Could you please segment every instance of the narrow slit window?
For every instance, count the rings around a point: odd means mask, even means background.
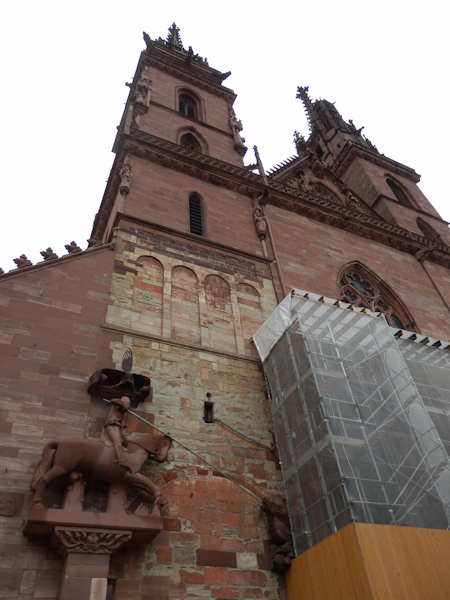
[[[189,94],[185,93],[181,93],[179,97],[179,112],[184,115],[190,118],[197,120],[198,118],[198,108],[197,104],[196,99]]]
[[[204,230],[203,221],[202,200],[198,194],[192,193],[189,197],[189,218],[190,232],[199,235],[203,235]]]

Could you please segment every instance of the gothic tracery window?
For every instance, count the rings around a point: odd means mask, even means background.
[[[411,329],[412,326],[407,316],[403,314],[399,303],[378,283],[368,274],[364,273],[358,266],[354,265],[344,271],[339,282],[340,298],[344,301],[354,305],[367,308],[372,311],[384,313],[385,319],[390,326],[403,329]]]

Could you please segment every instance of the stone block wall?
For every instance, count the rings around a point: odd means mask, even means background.
[[[107,248],[91,250],[46,264],[37,265],[0,277],[0,355],[1,359],[0,396],[0,598],[27,600],[33,598],[53,599],[58,597],[63,561],[44,540],[30,542],[22,533],[23,522],[30,502],[30,482],[44,444],[54,439],[83,436],[87,428],[90,402],[86,389],[87,378],[97,369],[111,363],[110,344],[118,337],[113,333],[104,331],[100,326],[104,320],[109,297],[114,252]]]
[[[134,371],[152,378],[154,399],[140,406],[140,414],[182,443],[174,443],[167,463],[149,466],[149,471],[169,502],[163,509],[166,529],[139,556],[123,555],[123,564],[118,560],[117,600],[139,600],[143,598],[278,598],[278,583],[270,568],[267,527],[260,500],[263,496],[282,503],[280,475],[276,458],[271,450],[271,421],[261,371],[251,340],[252,331],[269,315],[276,303],[267,264],[264,260],[242,258],[195,241],[123,221],[118,236],[111,295],[105,329],[124,333],[121,342],[112,343],[113,361],[118,367],[124,348],[131,348],[134,356]],[[220,422],[204,423],[204,401],[214,402],[214,416],[251,438],[245,439]],[[188,451],[186,446],[205,459],[207,464]],[[141,293],[144,288],[147,295],[144,303]],[[142,432],[147,427],[141,423],[138,427]]]
[[[259,500],[238,486],[243,486],[257,496],[282,501],[279,470],[273,451],[240,437],[218,422],[206,424],[203,420],[203,406],[207,392],[214,403],[214,415],[264,445],[271,446],[270,417],[258,363],[250,359],[221,356],[214,352],[189,349],[174,343],[159,342],[142,336],[124,335],[121,343],[113,343],[113,356],[119,362],[125,346],[132,348],[137,372],[152,377],[154,387],[153,400],[139,407],[142,415],[207,460],[209,464],[205,464],[183,447],[174,442],[167,462],[159,466],[149,465],[149,473],[161,487],[168,504],[163,509],[165,529],[150,546],[138,553],[125,553],[115,559],[117,574],[116,600],[204,598],[278,599],[278,582],[270,567],[267,545],[267,525]]]

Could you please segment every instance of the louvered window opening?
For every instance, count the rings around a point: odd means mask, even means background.
[[[203,235],[203,220],[201,203],[201,199],[196,195],[191,195],[189,198],[189,205],[190,227],[190,232],[199,235]]]

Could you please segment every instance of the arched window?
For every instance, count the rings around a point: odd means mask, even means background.
[[[179,112],[185,116],[189,117],[198,121],[199,117],[199,107],[198,100],[191,94],[184,91],[179,95]]]
[[[180,144],[190,150],[193,151],[201,153],[202,152],[202,148],[200,143],[195,136],[191,133],[186,133],[181,136],[180,140]]]
[[[442,242],[442,239],[439,233],[426,221],[419,216],[416,221],[418,227],[421,231],[424,236],[425,237],[436,242]]]
[[[386,181],[396,199],[399,203],[412,208],[413,205],[407,193],[404,189],[398,182],[391,178],[387,176]]]
[[[365,267],[359,263],[353,263],[345,268],[341,274],[338,285],[341,299],[351,304],[367,308],[372,311],[384,313],[385,319],[390,326],[405,329],[415,329],[414,322],[401,302],[391,290],[381,281]]]
[[[204,229],[203,218],[202,201],[200,196],[195,193],[191,193],[189,197],[189,222],[190,232],[199,235],[203,235]]]

